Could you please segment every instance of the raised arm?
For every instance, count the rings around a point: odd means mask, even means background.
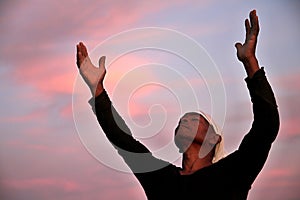
[[[247,84],[253,105],[253,109],[254,119],[250,131],[244,138],[240,146],[238,152],[240,164],[238,165],[242,175],[245,175],[244,179],[248,179],[249,183],[254,181],[259,172],[262,168],[267,158],[272,143],[278,134],[279,126],[279,116],[275,99],[272,89],[268,82],[263,68],[260,69],[255,55],[255,51],[257,42],[257,38],[259,30],[258,18],[255,10],[250,12],[250,24],[248,20],[245,21],[246,33],[246,39],[244,44],[238,43],[236,45],[238,58],[243,64],[248,76],[246,79]]]
[[[130,130],[124,121],[118,113],[112,104],[107,93],[104,88],[103,83],[106,74],[105,63],[105,58],[103,55],[99,60],[99,67],[94,66],[91,62],[86,48],[83,43],[80,42],[77,46],[77,65],[79,69],[81,75],[84,80],[88,86],[90,90],[93,97],[89,102],[93,109],[93,110],[97,117],[99,123],[106,136],[131,169],[133,172],[150,171],[154,169],[168,164],[153,157],[149,150],[141,143],[133,138]]]
[[[279,121],[276,101],[271,87],[266,79],[264,69],[260,69],[255,53],[257,43],[257,39],[259,31],[259,25],[258,18],[256,14],[256,10],[252,10],[249,15],[250,23],[248,19],[245,20],[246,38],[244,44],[238,43],[235,44],[237,51],[237,55],[238,59],[242,62],[248,76],[245,80],[246,80],[249,91],[250,92],[251,100],[253,104],[254,120],[252,128],[250,132],[257,131],[255,132],[263,131],[261,130],[267,131],[268,135],[275,139],[275,137],[277,134],[279,126]]]

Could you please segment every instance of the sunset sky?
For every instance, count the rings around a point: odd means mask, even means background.
[[[300,2],[296,0],[237,1],[233,0],[169,1],[101,1],[55,1],[45,0],[7,1],[0,1],[0,18],[1,36],[0,55],[1,119],[0,150],[0,199],[14,200],[21,199],[42,200],[121,199],[147,199],[136,178],[130,173],[115,169],[102,162],[84,141],[90,129],[80,129],[95,121],[89,121],[85,111],[91,112],[87,103],[88,95],[85,95],[80,105],[73,101],[83,92],[89,92],[87,86],[78,90],[78,74],[75,57],[75,45],[82,40],[91,51],[100,47],[103,42],[121,32],[148,27],[153,27],[176,31],[191,38],[203,47],[217,67],[224,88],[226,100],[219,103],[226,107],[223,130],[226,150],[229,154],[236,149],[251,126],[252,118],[250,99],[244,80],[246,76],[243,67],[236,57],[235,43],[244,40],[244,20],[252,9],[256,9],[261,25],[257,50],[257,55],[260,65],[265,67],[266,74],[273,88],[279,108],[281,123],[279,135],[273,145],[264,168],[255,181],[249,193],[248,200],[279,200],[283,199],[292,200],[300,199],[300,161],[299,157],[300,147],[300,70],[299,66],[300,22]],[[128,111],[131,118],[142,127],[149,122],[148,109],[153,108],[153,116],[161,111],[161,106],[171,113],[161,133],[152,137],[151,133],[139,132],[132,122],[128,122],[135,135],[153,151],[172,140],[173,130],[180,115],[175,109],[176,101],[169,101],[172,95],[159,88],[159,82],[176,75],[160,73],[159,68],[147,68],[147,64],[152,63],[178,73],[177,79],[172,83],[171,89],[183,87],[179,78],[190,81],[193,86],[199,86],[197,97],[203,110],[210,111],[210,97],[206,87],[218,80],[206,80],[206,86],[202,79],[196,80],[192,71],[182,67],[188,64],[166,52],[146,49],[114,59],[107,48],[107,52],[100,52],[107,57],[107,77],[105,85],[109,94],[122,114]],[[143,86],[133,95],[127,106],[122,106],[116,95],[118,90],[122,96],[129,94],[128,88],[142,80],[153,80],[156,84]],[[112,147],[98,147],[98,137],[92,145],[96,145],[98,150],[105,152],[108,157],[117,155]],[[133,34],[131,39],[119,41],[120,49],[133,41],[139,43],[141,34],[137,37]],[[159,36],[148,34],[143,39],[151,41]],[[160,107],[150,107],[158,101],[162,101]],[[190,99],[186,98],[181,101],[188,104]],[[178,166],[181,159],[173,160]],[[129,71],[136,73],[131,76],[127,75]],[[104,136],[99,129],[99,137]],[[159,122],[153,118],[153,123]],[[80,120],[76,119],[79,114]]]

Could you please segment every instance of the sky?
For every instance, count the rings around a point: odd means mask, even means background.
[[[105,138],[99,128],[94,140],[90,126],[96,126],[88,104],[88,88],[82,85],[76,65],[75,56],[75,45],[82,40],[97,59],[99,53],[107,56],[107,74],[105,86],[115,105],[132,129],[135,136],[155,152],[172,140],[173,131],[181,112],[175,109],[180,103],[184,106],[197,99],[201,108],[208,112],[214,111],[225,115],[220,118],[226,151],[230,153],[236,149],[251,126],[252,118],[250,99],[244,80],[246,73],[236,57],[235,43],[244,40],[244,20],[252,9],[256,9],[260,22],[260,31],[257,49],[259,64],[264,67],[277,99],[281,122],[279,134],[272,147],[266,164],[252,186],[247,199],[254,200],[266,199],[277,200],[282,199],[295,200],[300,198],[300,177],[299,166],[300,136],[299,79],[300,75],[299,60],[300,25],[299,1],[287,0],[245,1],[231,0],[171,1],[59,1],[0,1],[0,25],[1,29],[0,62],[1,111],[0,116],[1,127],[0,140],[0,198],[9,200],[26,199],[59,199],[63,200],[96,199],[147,199],[136,178],[129,171],[116,169],[110,161],[118,157],[111,146],[102,143]],[[179,33],[200,45],[213,61],[218,71],[213,77],[195,75],[190,65],[179,56],[159,49],[141,49],[134,52],[134,45],[143,45],[139,42],[157,41],[166,44],[155,31],[137,35],[136,30],[149,30],[147,27]],[[112,56],[116,51],[110,46],[102,47],[112,38],[116,38],[110,43],[122,50],[128,48],[133,51],[117,57]],[[184,98],[187,93],[182,92],[187,87],[197,87],[195,98]],[[212,85],[217,85],[224,89],[219,94],[211,94],[209,89]],[[155,134],[138,130],[149,126],[161,129]],[[173,40],[173,35],[169,40],[178,48],[185,48],[186,44]],[[129,30],[135,30],[129,37],[115,37]],[[180,166],[180,158],[174,154],[174,163]],[[122,96],[127,100],[123,106]],[[104,153],[108,158],[100,157]],[[178,95],[179,100],[173,97]]]

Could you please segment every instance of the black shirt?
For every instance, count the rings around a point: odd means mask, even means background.
[[[180,175],[180,168],[168,162],[155,158],[145,146],[133,138],[132,134],[122,118],[118,114],[112,105],[105,90],[94,100],[94,105],[91,103],[98,120],[103,130],[107,137],[123,158],[141,184],[149,200],[170,199],[207,199],[212,200],[216,199],[241,200],[246,199],[252,184],[262,168],[268,156],[272,143],[278,134],[279,126],[279,117],[276,102],[271,87],[268,82],[263,68],[256,72],[252,78],[245,78],[250,93],[253,109],[254,118],[251,129],[243,139],[238,149],[219,161],[207,167],[201,169],[189,175]]]

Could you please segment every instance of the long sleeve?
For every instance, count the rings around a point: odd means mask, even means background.
[[[237,152],[238,158],[236,167],[238,168],[240,178],[247,182],[251,185],[262,168],[265,163],[272,144],[276,137],[278,133],[279,129],[279,116],[276,101],[271,87],[268,82],[263,68],[262,68],[256,72],[252,78],[246,78],[245,80],[250,93],[252,104],[253,102],[253,111],[254,119],[251,128],[249,132],[243,139],[241,143]]]
[[[124,160],[134,173],[153,171],[154,169],[158,169],[169,164],[169,163],[160,160],[152,156],[151,152],[141,143],[134,139],[130,130],[124,121],[118,113],[112,104],[110,100],[106,91],[104,91],[94,99],[91,99],[89,102],[92,107],[94,112],[96,113],[97,119],[100,125],[106,136]]]
[[[106,91],[103,91],[99,96],[95,98],[95,102],[94,103],[95,107],[93,108],[96,114],[98,121],[110,142],[115,146],[117,150],[122,150],[137,153],[147,153],[149,152],[147,148],[139,142],[135,140],[132,136],[131,132],[124,121],[117,112],[111,102],[108,96]]]
[[[275,139],[278,133],[279,127],[279,116],[276,101],[271,87],[268,82],[263,68],[256,72],[256,73],[251,79],[247,78],[245,79],[248,87],[253,105],[253,109],[254,119],[251,130],[244,139],[242,143],[239,148],[241,150],[245,149],[245,150],[249,149],[249,145],[254,145],[254,144],[258,145],[267,146],[271,145]]]

